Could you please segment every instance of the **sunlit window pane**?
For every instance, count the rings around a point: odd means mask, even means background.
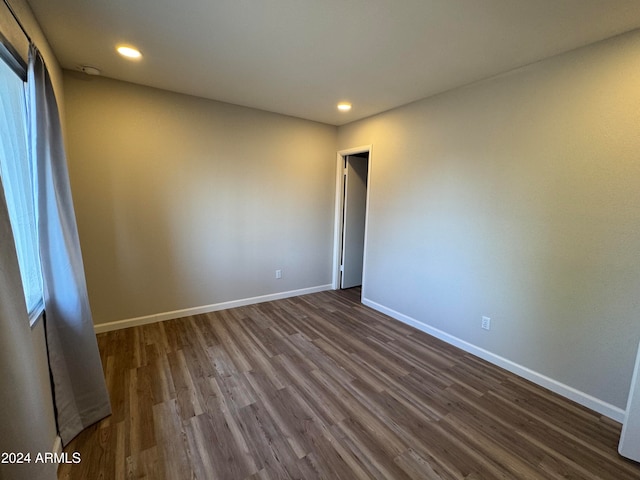
[[[39,259],[32,169],[27,155],[26,114],[24,82],[0,59],[0,172],[17,252],[27,308],[31,315],[42,306],[42,280]],[[7,239],[0,239],[3,243]]]

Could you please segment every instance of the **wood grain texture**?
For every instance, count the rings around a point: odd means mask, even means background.
[[[359,304],[359,289],[320,293],[163,322],[97,335],[114,414],[83,432],[64,449],[81,453],[82,463],[60,465],[59,479],[257,479],[640,479],[640,466],[616,454],[621,425],[484,361]]]

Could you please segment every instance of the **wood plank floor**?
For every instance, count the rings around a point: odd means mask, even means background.
[[[81,453],[82,463],[60,465],[59,479],[132,479],[372,479],[640,479],[640,465],[617,455],[620,425],[468,354],[359,304],[359,289],[314,294],[100,334],[98,340],[114,414],[81,434],[64,451]]]

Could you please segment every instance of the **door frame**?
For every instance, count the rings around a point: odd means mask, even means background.
[[[332,280],[332,289],[336,290],[340,288],[340,271],[342,251],[343,224],[344,196],[344,164],[346,156],[364,153],[368,153],[367,189],[366,200],[365,225],[363,259],[362,297],[364,297],[366,277],[365,272],[366,268],[368,224],[370,193],[370,185],[372,161],[372,144],[341,150],[337,152],[336,165],[336,181],[335,202],[334,225],[334,242],[333,257]]]

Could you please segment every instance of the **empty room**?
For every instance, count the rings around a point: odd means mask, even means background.
[[[110,0],[1,0],[0,15],[0,479],[225,479],[640,479],[640,5],[637,0],[322,0]]]

